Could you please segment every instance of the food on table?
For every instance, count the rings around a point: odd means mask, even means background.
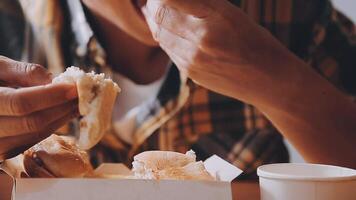
[[[140,179],[149,179],[160,180],[164,179],[181,180],[216,180],[213,176],[209,174],[204,165],[202,161],[196,162],[196,156],[193,151],[189,151],[185,154],[175,152],[163,151],[146,151],[135,156],[134,158],[133,167],[134,177]]]

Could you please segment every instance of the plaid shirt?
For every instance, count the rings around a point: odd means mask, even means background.
[[[196,152],[199,159],[204,159],[214,154],[219,155],[245,171],[245,178],[255,177],[255,169],[262,164],[280,162],[288,162],[289,157],[281,136],[266,118],[254,107],[241,102],[212,92],[195,84],[191,81],[180,75],[176,67],[172,66],[156,98],[148,100],[140,106],[140,111],[136,118],[137,125],[134,132],[134,144],[125,144],[113,130],[107,133],[101,143],[91,150],[92,160],[95,165],[104,162],[119,162],[130,163],[133,155],[141,151],[156,149],[183,152],[192,149]],[[96,38],[94,33],[86,19],[86,12],[79,0],[0,0],[0,54],[19,60],[39,63],[45,66],[55,74],[62,72],[65,66],[75,65],[87,70],[94,70],[112,76],[112,70],[106,61],[105,52]],[[330,3],[326,0],[235,0],[234,3],[242,8],[249,16],[268,29],[284,44],[292,51],[310,64],[319,72],[346,92],[356,94],[356,80],[352,77],[356,75],[355,26],[332,8]],[[76,126],[71,128],[76,131]]]

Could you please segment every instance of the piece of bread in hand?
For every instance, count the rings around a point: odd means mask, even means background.
[[[69,67],[65,72],[53,79],[53,83],[76,83],[79,99],[79,112],[83,117],[80,121],[80,134],[77,142],[80,148],[86,150],[91,148],[98,143],[106,132],[110,129],[112,112],[115,102],[116,97],[120,89],[117,84],[110,79],[106,79],[104,74],[86,73],[78,68],[76,67]]]
[[[204,165],[203,162],[196,162],[196,156],[193,151],[189,151],[185,154],[175,152],[165,151],[146,151],[135,156],[132,164],[133,166],[132,170],[134,173],[134,177],[140,179],[152,179],[159,180],[163,179],[180,180],[215,180],[215,178],[209,174]]]
[[[83,177],[88,174],[91,174],[93,170],[91,165],[89,161],[89,157],[87,153],[83,150],[79,149],[75,142],[74,138],[63,136],[51,135],[51,136],[39,143],[24,152],[24,157],[23,162],[26,173],[31,177],[40,178],[48,178],[55,177],[66,178]]]

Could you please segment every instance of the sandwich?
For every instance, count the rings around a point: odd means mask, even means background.
[[[68,178],[83,177],[87,175],[92,173],[93,169],[90,163],[88,154],[77,146],[74,138],[63,136],[51,135],[51,136],[39,143],[24,152],[23,162],[24,168],[26,172],[29,177],[42,178],[54,178],[52,177]]]
[[[87,150],[96,145],[110,128],[112,111],[114,106],[116,97],[120,89],[117,84],[110,79],[106,79],[104,74],[86,73],[78,68],[76,67],[70,67],[63,73],[53,79],[52,83],[75,83],[77,87],[79,102],[79,112],[82,117],[80,121],[80,133],[77,142],[78,146],[82,149]]]
[[[189,151],[185,154],[175,152],[165,151],[146,151],[135,156],[132,164],[133,166],[132,170],[135,178],[140,179],[167,180],[165,179],[172,180],[215,180],[215,178],[206,170],[203,161],[196,162],[196,156],[193,151]]]
[[[52,83],[65,83],[76,84],[79,101],[79,111],[82,117],[80,120],[80,132],[77,139],[69,137],[53,135],[32,147],[24,152],[23,161],[24,168],[27,174],[31,177],[38,177],[42,178],[47,177],[60,177],[64,178],[69,177],[78,177],[89,176],[93,170],[89,160],[89,157],[85,150],[89,149],[96,145],[110,128],[112,111],[117,94],[120,90],[117,84],[110,79],[106,79],[104,74],[86,73],[76,67],[70,67],[63,73],[53,79]]]

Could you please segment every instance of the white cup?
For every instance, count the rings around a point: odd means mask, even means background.
[[[260,184],[261,200],[356,200],[356,170],[341,167],[325,165],[309,164],[283,163],[285,164],[275,164],[265,165],[258,168],[257,173],[259,177]]]

